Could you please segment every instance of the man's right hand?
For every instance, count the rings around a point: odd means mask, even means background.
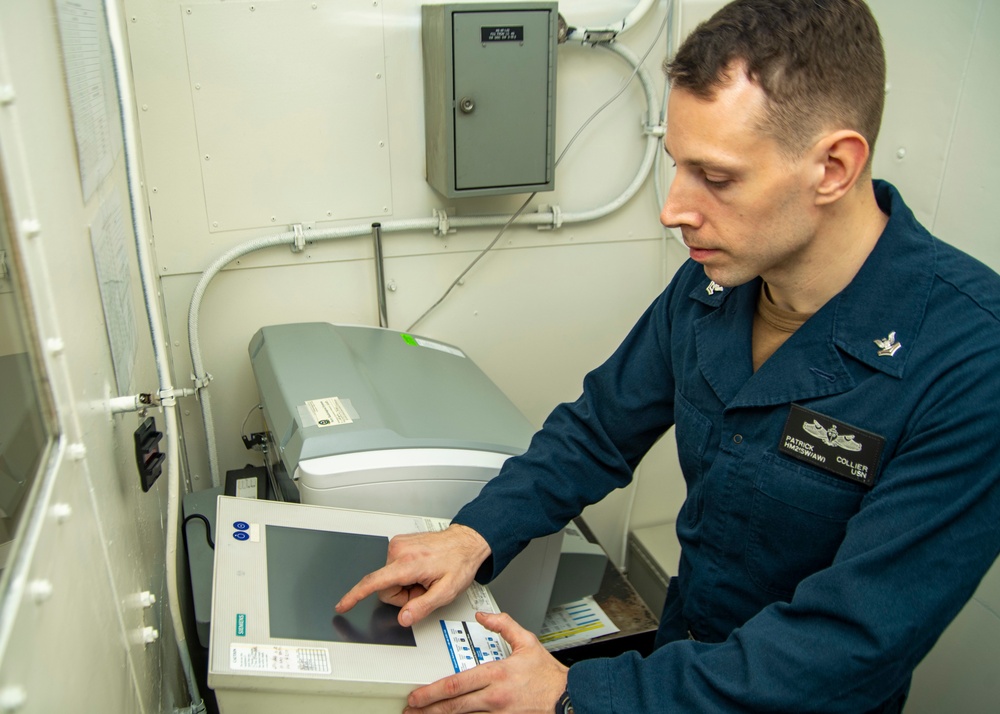
[[[337,613],[345,613],[363,599],[378,591],[380,601],[401,607],[398,619],[400,625],[408,627],[424,618],[436,609],[449,603],[471,584],[479,568],[491,553],[489,545],[478,532],[466,526],[454,524],[444,531],[396,536],[389,543],[386,566],[367,575],[337,602],[336,609]]]

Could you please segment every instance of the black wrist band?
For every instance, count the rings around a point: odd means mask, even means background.
[[[555,707],[555,714],[575,714],[568,690],[566,690],[559,698]]]

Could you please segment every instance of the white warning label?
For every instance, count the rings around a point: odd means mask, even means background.
[[[305,401],[305,405],[318,427],[327,427],[353,423],[351,416],[341,399],[337,397]]]
[[[332,670],[328,651],[324,648],[296,647],[269,645],[230,644],[230,668],[235,671],[249,671],[299,673],[330,674]]]

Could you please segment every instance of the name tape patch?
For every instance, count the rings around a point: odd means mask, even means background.
[[[779,445],[780,452],[849,480],[871,488],[875,483],[885,438],[877,434],[861,429],[820,413],[792,404]]]

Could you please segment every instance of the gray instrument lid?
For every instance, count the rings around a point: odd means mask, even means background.
[[[491,380],[461,351],[447,344],[381,328],[313,323],[299,323],[262,327],[252,339],[248,348],[266,419],[288,474],[293,474],[300,460],[372,450],[407,448],[461,448],[515,455],[524,452],[535,429]],[[306,402],[339,397],[353,418],[353,422],[320,427],[310,415]]]

